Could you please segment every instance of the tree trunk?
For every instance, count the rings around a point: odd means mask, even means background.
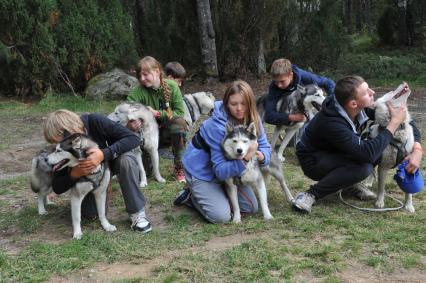
[[[353,32],[353,26],[352,20],[353,16],[352,1],[353,0],[345,0],[344,3],[344,16],[345,20],[344,20],[348,34],[352,34]]]
[[[266,67],[264,51],[264,41],[262,38],[259,42],[258,56],[257,61],[257,71],[258,75],[262,75],[266,73]]]
[[[210,7],[210,0],[197,0],[197,11],[198,17],[200,38],[201,52],[204,70],[206,77],[208,82],[215,81],[218,76],[217,59],[216,51],[215,34],[212,21]]]

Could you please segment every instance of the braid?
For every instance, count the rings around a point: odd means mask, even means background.
[[[160,76],[160,84],[163,90],[163,95],[164,97],[166,110],[168,118],[171,119],[173,115],[173,114],[172,110],[170,106],[170,93],[171,91],[169,86],[167,83],[163,78],[162,73]]]

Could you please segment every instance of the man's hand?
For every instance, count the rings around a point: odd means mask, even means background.
[[[134,119],[136,120],[129,120],[127,124],[127,128],[134,132],[139,132],[141,130],[143,123],[143,121],[139,119]]]
[[[71,172],[70,174],[72,178],[77,179],[83,176],[86,176],[92,173],[100,163],[104,160],[104,156],[102,151],[98,148],[91,148],[87,150],[88,157],[84,160],[80,160],[78,165],[72,168]]]
[[[389,102],[387,103],[386,103],[390,114],[390,118],[391,118],[386,128],[393,134],[394,134],[396,130],[403,121],[404,123],[405,117],[406,119],[407,108],[405,104],[400,106],[400,107],[393,108],[391,104]]]
[[[298,122],[302,122],[306,120],[306,118],[304,114],[299,113],[297,114],[289,114],[288,119],[290,121]]]
[[[421,146],[419,143],[415,142],[415,145],[413,151],[404,159],[409,161],[406,167],[407,172],[412,173],[413,173],[418,169],[420,168],[420,165],[422,158],[423,151],[421,150]]]

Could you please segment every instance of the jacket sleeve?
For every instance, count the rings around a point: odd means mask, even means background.
[[[334,81],[328,78],[311,73],[306,71],[299,68],[298,70],[300,77],[300,78],[302,85],[312,84],[316,84],[320,87],[325,89],[328,95],[330,95],[334,93],[335,84]]]
[[[376,163],[382,154],[384,150],[389,144],[393,136],[392,136],[391,132],[386,129],[383,130],[374,138],[366,140],[362,139],[349,128],[346,126],[342,126],[341,122],[329,122],[328,125],[323,125],[323,131],[327,133],[326,137],[328,143],[332,145],[344,154],[349,158],[364,163]]]
[[[265,133],[264,128],[262,124],[260,124],[260,128],[261,132],[258,138],[258,150],[263,154],[265,158],[263,162],[263,166],[268,166],[270,162],[271,154],[271,149],[270,145],[267,140],[266,134]]]
[[[107,147],[101,149],[104,154],[104,159],[107,161],[113,160],[122,154],[140,145],[140,138],[134,133],[128,129],[102,115],[98,114],[92,114],[90,120],[89,120],[91,131],[100,133],[107,142]]]
[[[148,104],[147,103],[146,97],[143,94],[140,88],[140,86],[138,86],[132,90],[127,97],[127,100],[130,101],[140,103],[144,105]]]
[[[287,113],[282,113],[277,111],[277,104],[281,96],[277,95],[277,90],[272,89],[274,88],[272,84],[271,84],[268,90],[268,94],[267,94],[264,102],[265,114],[265,122],[269,124],[276,125],[289,125],[291,121],[289,121]]]

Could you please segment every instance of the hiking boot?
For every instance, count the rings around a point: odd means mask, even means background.
[[[189,189],[185,188],[181,190],[176,197],[176,198],[173,203],[173,204],[177,206],[185,204],[190,199],[191,195],[191,193]]]
[[[293,206],[297,211],[310,213],[311,211],[312,206],[315,202],[315,196],[307,192],[301,192],[299,193],[298,193],[292,203]]]
[[[147,221],[146,215],[144,210],[142,210],[138,212],[130,215],[130,219],[132,223],[131,226],[132,229],[143,233],[147,233],[151,231],[152,229],[152,227],[148,220]]]
[[[343,192],[345,195],[349,195],[364,201],[369,200],[373,200],[377,198],[377,195],[366,187],[365,185],[358,183],[360,184],[353,185],[355,186],[343,190]]]
[[[182,183],[186,183],[186,180],[184,170],[182,166],[175,166],[175,177],[178,182]]]

